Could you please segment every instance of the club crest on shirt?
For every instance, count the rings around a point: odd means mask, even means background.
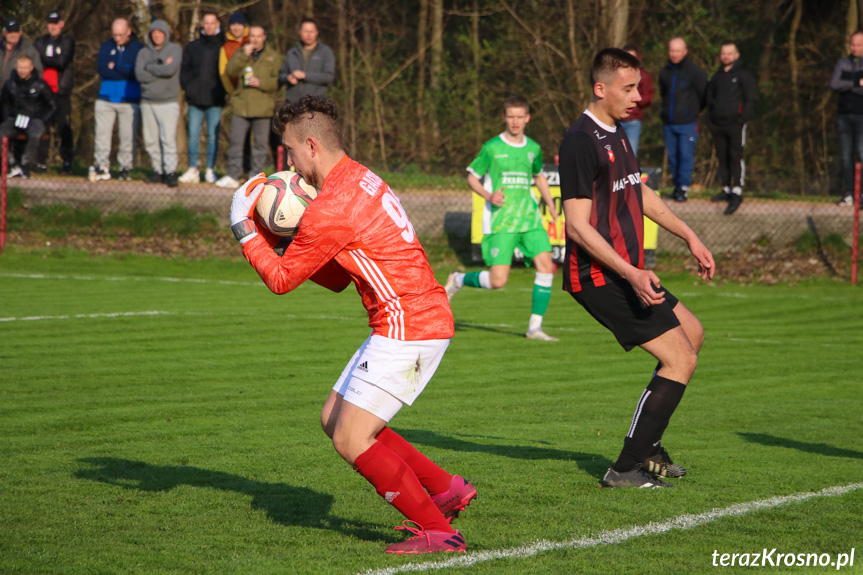
[[[535,153],[533,152],[528,152],[528,155],[527,153],[529,163],[533,163],[535,159]]]
[[[615,157],[610,145],[606,145],[605,148],[607,152],[610,162],[614,163],[615,161]]]

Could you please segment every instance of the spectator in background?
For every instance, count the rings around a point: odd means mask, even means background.
[[[863,162],[863,31],[857,31],[850,37],[850,54],[842,58],[836,63],[829,86],[838,94],[837,124],[841,155],[843,196],[837,205],[853,207],[854,170],[853,152],[856,146],[857,162]]]
[[[142,46],[133,33],[129,22],[123,18],[118,18],[111,24],[112,38],[101,45],[98,57],[98,71],[101,81],[98,97],[95,106],[95,132],[94,165],[90,167],[89,176],[90,181],[110,180],[109,163],[114,123],[118,122],[119,140],[117,159],[121,167],[119,180],[128,180],[133,161],[134,136],[138,121],[140,110],[141,88],[135,74],[135,67],[138,54]]]
[[[20,23],[16,17],[9,17],[4,24],[3,33],[3,41],[0,45],[0,86],[3,86],[15,70],[17,58],[23,55],[28,56],[31,60],[38,78],[42,76],[43,70],[39,54],[29,41],[22,35]]]
[[[214,165],[218,148],[218,140],[222,109],[225,104],[225,91],[220,76],[219,59],[225,37],[221,31],[217,14],[209,11],[202,14],[200,37],[186,46],[183,55],[180,80],[188,105],[188,158],[189,168],[178,180],[183,183],[200,183],[199,160],[199,144],[202,122],[206,117],[207,127],[207,140],[205,182],[215,183]]]
[[[664,138],[674,190],[672,197],[675,201],[682,202],[686,201],[694,167],[694,157],[698,134],[696,120],[705,103],[707,80],[707,74],[688,58],[688,49],[683,38],[677,37],[670,40],[668,49],[669,59],[659,76],[660,91],[662,98],[661,116],[664,126]]]
[[[638,88],[641,99],[628,117],[620,122],[632,147],[633,153],[637,157],[643,116],[643,110],[651,105],[654,97],[654,84],[652,78],[642,65],[640,69],[640,82]],[[628,44],[622,49],[641,60],[641,51],[633,44]]]
[[[240,78],[229,76],[226,71],[227,65],[236,50],[249,42],[249,28],[243,13],[236,12],[230,16],[228,29],[219,57],[219,73],[225,91],[228,96],[232,95],[239,84]],[[251,164],[251,139],[249,134],[246,139],[243,150],[243,170],[249,173]]]
[[[0,126],[0,138],[4,137],[13,138],[20,134],[25,134],[27,139],[20,165],[14,162],[14,154],[9,168],[8,177],[30,178],[30,173],[40,140],[45,131],[45,126],[55,111],[54,97],[50,87],[34,73],[34,62],[28,55],[19,55],[16,60],[16,73],[4,83],[2,90],[2,107],[5,111],[5,119]]]
[[[278,74],[280,63],[279,55],[266,45],[266,31],[261,25],[250,26],[248,43],[234,53],[226,68],[226,72],[229,76],[242,78],[231,97],[233,111],[229,144],[227,174],[215,182],[218,187],[237,188],[240,184],[239,180],[243,178],[243,147],[248,133],[252,131],[254,135],[250,170],[252,174],[261,172],[266,160],[270,128],[274,110],[273,98],[278,89]]]
[[[739,60],[739,52],[734,42],[726,41],[720,46],[720,66],[712,78],[708,86],[708,120],[718,157],[718,180],[723,187],[721,191],[710,199],[715,202],[728,202],[724,214],[729,215],[734,213],[742,203],[742,188],[744,184],[745,168],[743,153],[746,137],[746,123],[753,114],[756,96],[756,87],[754,78]]]
[[[335,59],[332,49],[327,45],[318,41],[319,31],[316,22],[313,18],[303,17],[299,27],[300,42],[288,49],[279,73],[279,86],[286,86],[286,102],[292,103],[307,95],[326,96],[328,86],[333,82],[335,73]],[[279,135],[271,132],[270,137],[274,159],[276,157],[277,147],[281,144]]]
[[[63,33],[65,23],[57,10],[48,14],[46,26],[48,33],[36,39],[33,44],[40,57],[44,69],[42,78],[51,88],[55,95],[56,111],[51,124],[56,127],[60,142],[59,150],[62,163],[62,171],[66,174],[72,174],[73,148],[74,144],[71,123],[71,96],[74,80],[73,61],[76,44],[74,39]],[[48,140],[41,140],[37,157],[36,169],[44,171],[47,167],[49,149]]]
[[[180,111],[178,99],[180,84],[179,80],[183,54],[180,46],[170,41],[170,29],[164,20],[159,19],[152,22],[149,29],[145,47],[141,49],[136,60],[135,73],[141,85],[141,113],[144,144],[151,161],[153,172],[147,181],[151,183],[164,183],[171,187],[176,187],[178,183],[176,172],[178,162],[177,157],[176,134]]]

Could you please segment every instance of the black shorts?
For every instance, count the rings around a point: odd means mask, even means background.
[[[681,324],[673,310],[679,300],[665,288],[660,289],[665,292],[665,301],[659,305],[643,307],[634,290],[626,280],[622,279],[604,286],[589,288],[571,295],[600,323],[611,331],[621,346],[628,351],[661,335]]]

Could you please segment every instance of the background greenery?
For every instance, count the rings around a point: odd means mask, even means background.
[[[382,547],[403,537],[392,529],[402,518],[335,454],[318,425],[319,409],[333,381],[368,331],[364,310],[352,289],[336,295],[309,284],[282,298],[270,294],[242,258],[197,261],[136,256],[93,257],[71,250],[21,252],[10,248],[0,269],[0,460],[0,573],[142,573],[355,573],[426,559],[384,556]],[[663,282],[699,316],[708,331],[697,373],[664,439],[674,458],[690,470],[672,489],[653,492],[599,489],[596,483],[615,454],[655,362],[640,350],[627,354],[570,298],[556,289],[545,324],[559,344],[524,340],[533,272],[515,268],[510,285],[498,292],[466,290],[452,302],[458,331],[437,375],[417,403],[397,416],[392,425],[449,470],[466,475],[479,489],[479,499],[457,520],[472,552],[516,547],[540,540],[562,541],[756,500],[860,482],[863,453],[860,449],[861,295],[859,288],[820,281],[776,287],[704,284],[687,275],[662,274]],[[787,552],[847,553],[856,546],[855,572],[860,571],[863,490],[838,497],[812,500],[717,522],[687,531],[637,538],[622,544],[547,552],[532,558],[484,562],[469,571],[482,574],[647,572],[700,573],[712,572],[712,552],[756,552],[765,547]],[[826,572],[794,568],[795,573]]]
[[[511,93],[525,94],[534,109],[528,134],[540,142],[548,161],[554,156],[564,131],[583,110],[591,92],[587,76],[591,56],[602,47],[633,42],[641,46],[645,67],[655,78],[666,60],[667,40],[680,34],[688,41],[691,58],[711,74],[717,68],[720,42],[730,38],[739,44],[742,60],[757,77],[759,99],[756,115],[748,127],[747,184],[752,189],[767,191],[784,190],[796,194],[825,194],[836,189],[835,98],[827,85],[835,62],[848,52],[847,37],[858,25],[863,0],[579,0],[510,2],[506,0],[419,0],[415,2],[355,0],[251,0],[241,3],[222,0],[154,0],[74,0],[61,7],[67,19],[67,31],[78,40],[74,118],[78,156],[85,166],[91,156],[93,101],[98,89],[95,60],[100,43],[107,38],[113,17],[129,17],[141,34],[153,17],[165,18],[172,27],[174,39],[184,45],[193,37],[200,10],[215,9],[225,22],[232,11],[242,10],[250,21],[267,25],[270,43],[282,53],[297,40],[297,23],[305,13],[320,21],[321,39],[335,48],[338,73],[330,94],[343,108],[349,153],[359,160],[382,169],[407,169],[414,164],[427,173],[461,173],[484,140],[500,132],[499,105]],[[0,16],[18,15],[26,36],[32,39],[44,33],[44,15],[57,7],[52,0],[4,0]],[[645,165],[663,166],[664,154],[657,102],[647,111],[640,150]],[[696,182],[710,187],[715,176],[716,164],[709,132],[703,124],[697,152]]]

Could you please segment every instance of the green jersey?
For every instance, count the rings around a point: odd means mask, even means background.
[[[502,134],[485,143],[480,152],[467,169],[471,173],[481,180],[485,175],[484,186],[491,193],[503,187],[505,199],[503,206],[495,206],[486,201],[483,217],[483,234],[506,233],[522,233],[543,227],[537,201],[530,189],[533,176],[540,173],[542,168],[542,155],[540,146],[534,141],[526,136],[523,145],[513,145],[504,140]]]

